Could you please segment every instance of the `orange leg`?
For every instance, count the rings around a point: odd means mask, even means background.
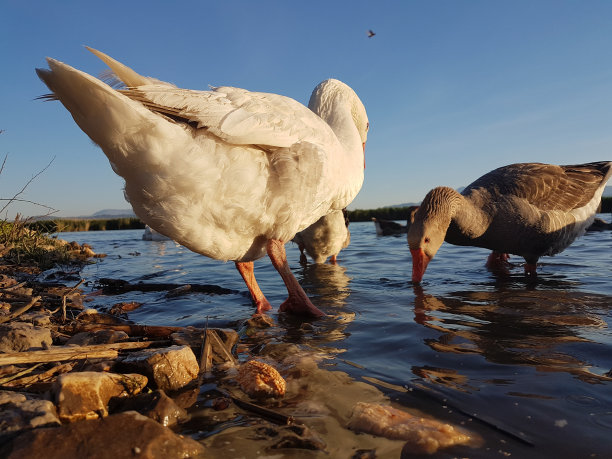
[[[536,271],[537,265],[536,263],[527,263],[524,265],[525,275],[528,277],[534,278],[538,276]]]
[[[235,262],[236,267],[244,280],[247,287],[257,308],[256,310],[256,314],[260,314],[273,308],[263,294],[256,281],[254,273],[254,262]]]
[[[308,263],[307,258],[304,252],[305,250],[304,246],[302,244],[298,243],[298,247],[300,252],[300,258],[299,260],[301,265],[307,265]]]
[[[333,264],[337,264],[337,255],[332,255],[330,258],[330,263]]]
[[[278,240],[269,240],[267,244],[267,252],[273,265],[280,275],[287,288],[288,294],[287,300],[281,304],[279,311],[284,312],[290,312],[299,315],[318,317],[326,316],[325,314],[313,305],[291,271],[287,261],[286,254],[283,242]]]

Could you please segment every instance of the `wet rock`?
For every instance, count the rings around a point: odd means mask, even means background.
[[[419,417],[389,406],[359,402],[355,407],[347,426],[352,430],[393,439],[407,441],[402,451],[402,457],[407,454],[432,454],[440,449],[458,444],[469,444],[473,439],[466,433],[449,424],[435,420]]]
[[[146,394],[140,394],[136,396],[127,398],[112,398],[109,404],[109,412],[136,411],[158,422],[164,426],[173,426],[180,422],[186,421],[188,418],[187,412],[176,404],[171,398],[166,395],[164,391],[159,390]]]
[[[15,393],[13,397],[4,393],[0,395],[0,442],[4,441],[18,432],[22,430],[46,426],[60,425],[54,404],[47,400],[28,399],[22,394]]]
[[[169,429],[150,419],[135,412],[126,412],[109,416],[102,419],[84,421],[53,428],[43,428],[23,433],[0,451],[0,457],[15,459],[42,457],[46,459],[58,459],[86,457],[105,459],[129,458],[133,457],[153,459],[180,458],[205,458],[205,448],[197,441],[175,434]]]
[[[105,344],[115,343],[128,340],[129,338],[128,334],[123,331],[111,330],[105,329],[91,332],[80,332],[70,338],[65,344],[68,345],[82,345]]]
[[[195,356],[190,347],[186,346],[171,346],[171,347],[160,349],[149,349],[132,353],[125,359],[121,362],[120,367],[130,371],[134,371],[147,375],[157,388],[166,391],[170,391],[177,390],[182,388],[198,377],[199,371],[199,365]]]
[[[293,425],[278,427],[272,425],[259,427],[256,431],[256,435],[261,439],[274,440],[270,448],[275,449],[303,449],[324,451],[326,447],[325,442],[314,432],[305,425],[297,424]]]
[[[83,323],[105,324],[108,325],[118,325],[129,324],[129,322],[119,317],[97,311],[96,309],[90,309],[83,310],[76,318],[77,320]]]
[[[245,363],[239,368],[237,377],[236,379],[243,391],[253,398],[267,397],[279,397],[285,395],[286,386],[286,382],[275,368],[270,365],[260,361],[252,360]]]
[[[51,346],[52,342],[51,333],[49,329],[35,326],[29,323],[23,322],[14,322],[0,325],[0,352],[20,352],[39,349],[45,349]]]
[[[93,419],[108,415],[107,405],[111,397],[132,395],[140,392],[147,384],[147,378],[139,374],[122,374],[87,372],[74,372],[60,375],[53,387],[53,391],[60,419],[64,422],[72,422],[84,419]]]
[[[376,450],[372,450],[360,449],[355,452],[351,458],[352,459],[377,459]]]

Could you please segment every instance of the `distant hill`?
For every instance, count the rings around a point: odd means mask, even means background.
[[[96,212],[86,217],[80,217],[83,218],[89,218],[93,219],[104,218],[135,218],[136,216],[132,209],[105,209]]]

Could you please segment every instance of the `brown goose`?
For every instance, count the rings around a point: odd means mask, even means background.
[[[492,249],[495,253],[520,255],[526,260],[525,271],[526,275],[536,275],[536,262],[542,255],[553,255],[562,251],[584,232],[594,219],[606,183],[612,174],[612,162],[595,162],[586,164],[561,166],[537,163],[514,164],[498,168],[484,175],[465,188],[461,194],[448,187],[436,187],[427,194],[416,214],[407,236],[413,259],[412,282],[420,282],[428,264],[444,241],[457,245],[474,246]]]

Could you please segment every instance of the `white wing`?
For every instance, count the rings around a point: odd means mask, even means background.
[[[256,145],[281,148],[286,148],[303,141],[321,145],[336,145],[337,139],[330,127],[319,117],[303,105],[293,99],[280,95],[254,92],[232,87],[221,87],[208,91],[200,91],[175,88],[163,85],[144,85],[121,92],[132,99],[140,102],[148,108],[154,111],[191,125],[197,129],[204,129],[229,143],[239,145]]]

